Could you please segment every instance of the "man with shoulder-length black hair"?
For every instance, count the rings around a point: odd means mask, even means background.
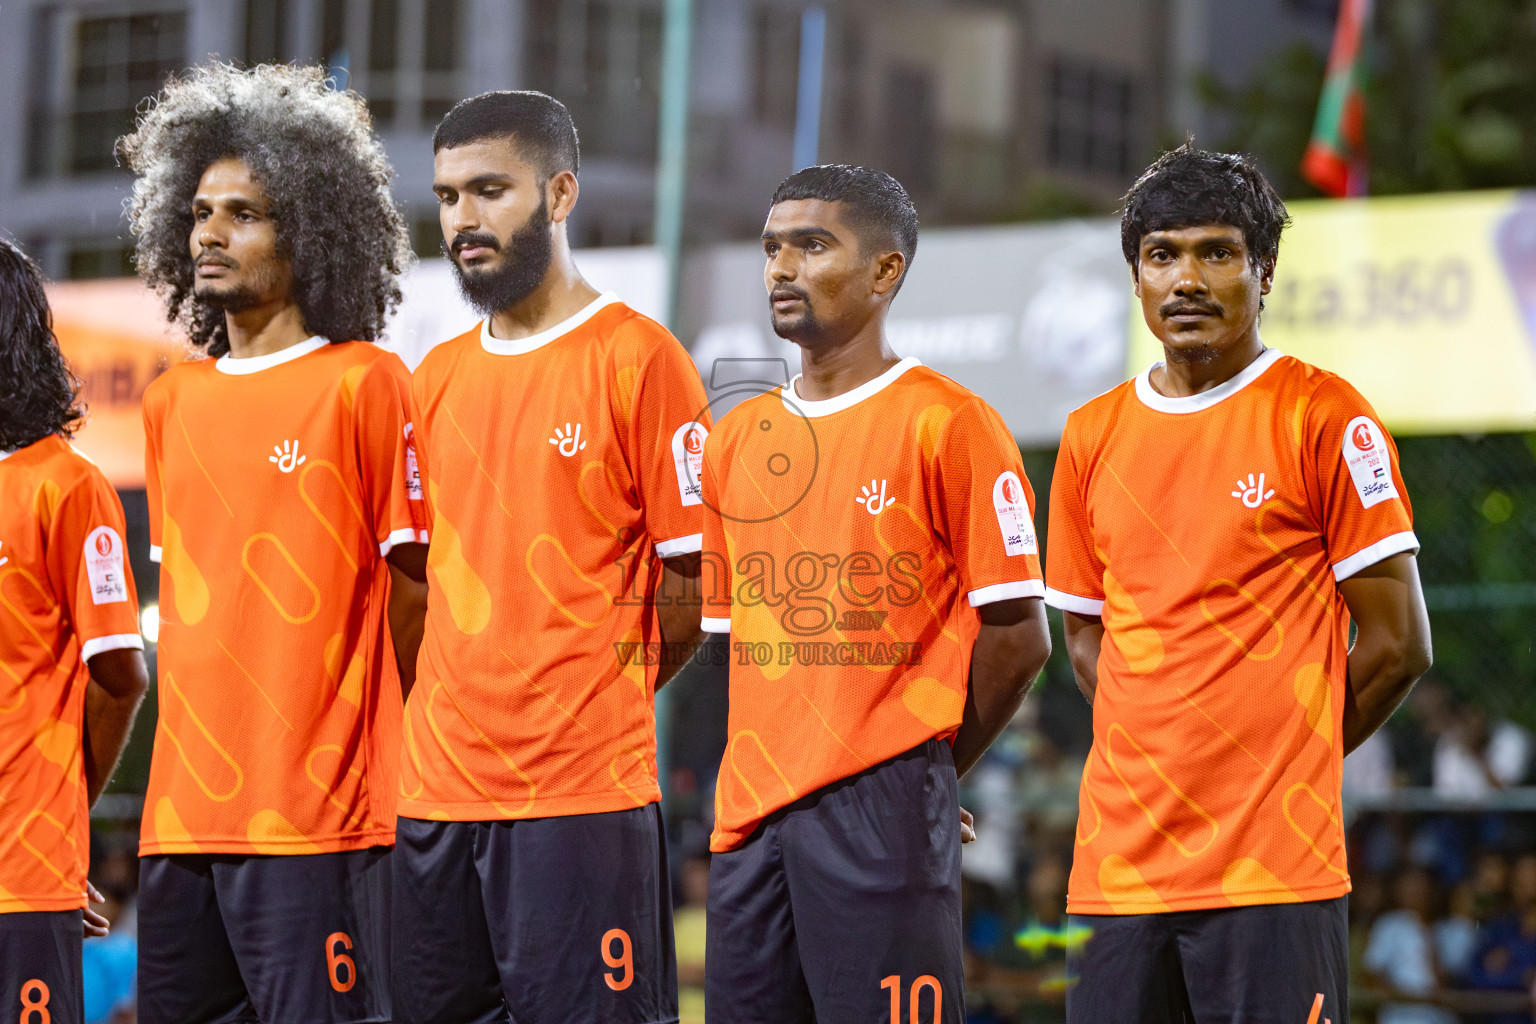
[[[317,68],[206,65],[171,83],[119,147],[137,177],[130,211],[141,271],[205,358],[174,366],[147,388],[144,399],[152,556],[161,563],[158,726],[141,834],[139,1017],[146,1024],[192,1024],[247,1020],[358,1023],[389,1020],[389,853],[393,843],[402,693],[415,669],[411,606],[425,599],[418,576],[427,538],[408,418],[409,375],[398,357],[372,345],[400,294],[396,279],[409,256],[404,225],[389,192],[390,169],[360,97],[330,89]]]
[[[83,1021],[81,935],[106,935],[106,920],[89,910],[87,874],[90,839],[88,812],[115,769],[148,682],[139,630],[136,592],[124,546],[124,513],[117,495],[99,469],[73,449],[67,441],[84,411],[77,400],[78,385],[59,351],[40,271],[17,246],[0,237],[0,602],[0,793],[0,1002],[28,1017],[78,1024]]]
[[[696,471],[709,425],[702,386],[689,356],[665,328],[586,283],[572,260],[566,230],[579,193],[577,131],[564,105],[538,92],[492,92],[464,100],[449,111],[434,135],[434,183],[445,247],[466,297],[486,318],[472,330],[431,350],[411,382],[421,471],[434,530],[427,570],[433,597],[426,611],[418,681],[407,705],[395,871],[394,1020],[406,1024],[515,1020],[594,1024],[664,1024],[678,1018],[670,894],[655,753],[654,693],[687,657],[699,635],[697,584],[701,523]]]
[[[825,1021],[964,1021],[959,847],[971,824],[958,804],[958,783],[1012,718],[1050,651],[1029,485],[1017,446],[998,414],[973,392],[891,349],[885,319],[916,253],[917,214],[904,188],[888,174],[861,166],[827,165],[799,170],[777,187],[761,237],[772,329],[802,349],[802,372],[783,388],[745,401],[722,420],[706,447],[703,470],[704,555],[720,572],[705,573],[705,629],[729,636],[729,740],[718,777],[708,905],[706,998],[708,1019],[743,1024]]]
[[[1123,203],[1122,244],[1147,324],[1163,345],[1164,361],[1070,414],[1061,444],[1051,495],[1047,601],[1063,611],[1068,649],[1080,688],[1093,707],[1094,743],[1085,770],[1068,908],[1087,944],[1069,952],[1068,1020],[1076,1024],[1246,1021],[1282,1024],[1347,1020],[1347,870],[1340,798],[1341,759],[1383,724],[1430,662],[1429,626],[1414,559],[1418,546],[1394,445],[1368,402],[1343,379],[1264,346],[1258,324],[1288,219],[1284,204],[1248,158],[1185,146],[1163,155],[1133,185]]]

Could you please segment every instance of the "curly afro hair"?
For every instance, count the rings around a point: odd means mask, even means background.
[[[52,316],[44,288],[44,279],[37,265],[16,245],[0,237],[0,451],[18,450],[55,433],[68,438],[86,411],[78,401],[80,383],[69,368],[61,352],[52,327]]]
[[[1284,203],[1253,161],[1245,155],[1213,152],[1197,149],[1192,140],[1163,154],[1143,172],[1124,197],[1121,230],[1123,255],[1134,272],[1138,267],[1141,240],[1149,233],[1212,224],[1228,224],[1241,230],[1254,269],[1273,268],[1277,259],[1281,234],[1291,222]]]
[[[186,329],[194,345],[214,357],[229,352],[225,312],[194,297],[194,267],[188,244],[194,222],[192,200],[204,170],[226,156],[241,158],[264,187],[277,229],[280,253],[292,263],[295,298],[309,331],[334,341],[376,340],[401,295],[397,279],[412,259],[407,229],[389,188],[393,173],[360,95],[331,89],[318,66],[263,65],[247,70],[217,63],[204,65],[170,81],[118,145],[119,158],[138,175],[128,207],[130,226],[137,239],[136,262],[141,277],[167,300],[168,319]]]

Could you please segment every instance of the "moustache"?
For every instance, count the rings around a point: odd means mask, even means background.
[[[461,232],[456,234],[449,247],[452,253],[457,254],[463,249],[469,247],[480,247],[499,252],[502,248],[499,241],[495,236],[485,233]]]
[[[1218,318],[1224,317],[1224,311],[1220,305],[1215,303],[1202,303],[1181,300],[1165,304],[1159,308],[1159,315],[1164,318],[1186,314],[1203,314]]]
[[[238,268],[238,262],[224,253],[217,251],[201,253],[195,260],[195,266],[220,266],[228,268]]]
[[[770,294],[770,302],[790,298],[796,298],[808,303],[809,298],[808,293],[802,289],[789,285],[782,284],[775,287]]]

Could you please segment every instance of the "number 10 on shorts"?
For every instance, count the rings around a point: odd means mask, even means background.
[[[921,1024],[919,1013],[919,1002],[924,989],[932,990],[932,1024],[939,1024],[942,1017],[942,986],[936,978],[930,975],[922,975],[915,979],[911,984],[908,996],[909,1008],[909,1024]],[[883,989],[889,989],[890,1007],[890,1024],[901,1024],[901,1014],[902,980],[899,975],[891,975],[882,980],[879,986]]]

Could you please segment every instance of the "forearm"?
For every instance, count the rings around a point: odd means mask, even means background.
[[[427,582],[412,579],[393,564],[390,568],[391,584],[387,615],[401,684],[403,699],[408,697],[415,681],[418,655],[424,632],[424,623],[429,591]]]
[[[702,601],[698,586],[701,561],[697,554],[672,557],[663,561],[663,573],[657,592],[656,605],[657,619],[662,635],[662,647],[658,661],[655,687],[658,691],[688,663],[705,637],[701,627]]]
[[[1104,635],[1102,619],[1064,611],[1063,619],[1067,650],[1077,685],[1091,707],[1096,697],[1098,663]]]
[[[983,624],[972,653],[968,686],[961,725],[953,743],[953,756],[958,776],[966,774],[1010,723],[1050,654],[1050,639],[1040,598],[1030,598],[998,603],[981,608]]]
[[[83,753],[88,805],[92,807],[105,788],[117,766],[128,740],[133,722],[143,698],[143,689],[120,697],[113,696],[94,681],[86,687]]]
[[[1356,641],[1349,654],[1342,723],[1343,748],[1346,754],[1358,747],[1386,721],[1406,697],[1416,680],[1431,668],[1432,656],[1429,622],[1414,556],[1406,553],[1390,557],[1340,582],[1339,589],[1357,629]]]
[[[1407,696],[1416,681],[1428,667],[1428,653],[1418,657],[1390,639],[1379,635],[1367,636],[1363,629],[1349,655],[1342,728],[1344,752],[1348,754],[1358,747],[1386,722]]]

